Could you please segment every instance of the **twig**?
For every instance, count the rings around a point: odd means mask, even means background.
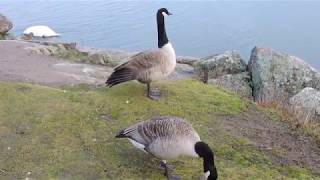
[[[6,172],[6,170],[4,169],[0,169],[0,175],[3,174],[7,173]]]

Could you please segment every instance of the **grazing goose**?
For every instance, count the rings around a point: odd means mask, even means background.
[[[169,116],[162,116],[156,117],[150,119],[133,125],[119,132],[116,136],[116,138],[128,138],[134,146],[162,160],[161,164],[165,169],[165,174],[169,180],[168,167],[166,164],[166,160],[176,158],[183,155],[194,157],[199,157],[203,159],[204,174],[207,180],[216,180],[218,176],[216,168],[214,162],[214,155],[212,151],[208,145],[200,140],[200,138],[198,134],[191,125],[183,119],[177,117]]]
[[[137,54],[131,57],[130,60],[122,64],[115,68],[113,72],[106,82],[107,86],[111,87],[120,83],[132,80],[137,80],[142,83],[147,84],[147,95],[152,99],[158,99],[150,93],[150,82],[155,81],[162,79],[167,76],[174,71],[176,64],[176,57],[175,52],[172,46],[167,37],[165,27],[164,18],[172,14],[165,8],[160,8],[157,13],[158,42],[158,48],[156,49],[145,51]]]

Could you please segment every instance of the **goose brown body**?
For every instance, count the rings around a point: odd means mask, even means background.
[[[152,118],[146,121],[141,122],[130,127],[125,129],[119,133],[118,137],[122,136],[130,139],[136,147],[139,143],[138,148],[142,148],[149,153],[159,158],[159,159],[166,160],[176,158],[181,155],[185,155],[195,157],[199,157],[196,153],[193,145],[200,141],[200,138],[198,134],[190,124],[181,118],[170,116],[161,116]]]
[[[150,91],[150,82],[157,81],[163,79],[173,72],[175,68],[176,64],[176,58],[175,51],[168,39],[166,33],[164,19],[165,16],[172,15],[164,8],[158,9],[157,16],[158,42],[158,48],[156,49],[144,51],[133,56],[126,62],[120,65],[114,69],[114,71],[106,81],[107,86],[111,87],[121,83],[133,80],[138,80],[139,82],[147,84],[148,96],[152,98]]]

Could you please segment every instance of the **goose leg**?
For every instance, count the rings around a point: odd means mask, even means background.
[[[167,178],[167,180],[180,180],[181,178],[179,176],[173,175],[169,172],[173,170],[170,168],[169,167],[165,160],[162,160],[160,165],[165,169],[165,173],[164,174]]]
[[[160,92],[159,91],[155,91],[151,90],[150,86],[150,82],[148,82],[147,85],[147,95],[150,99],[155,100],[159,100],[160,98]]]
[[[149,98],[150,96],[150,83],[148,81],[147,86],[147,94]]]

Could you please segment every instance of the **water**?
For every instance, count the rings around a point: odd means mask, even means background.
[[[157,41],[155,14],[156,10],[161,7],[167,7],[174,15],[169,17],[166,22],[168,36],[179,55],[186,55],[200,57],[218,53],[232,49],[239,50],[245,59],[249,58],[251,49],[255,46],[270,47],[299,57],[304,59],[313,66],[320,70],[320,22],[320,2],[238,2],[204,1],[159,1],[155,2],[147,1],[117,1],[113,0],[103,1],[30,1],[0,0],[0,12],[9,17],[14,23],[13,33],[20,35],[26,27],[41,24],[50,26],[57,32],[62,34],[61,40],[66,41],[77,42],[84,46],[102,48],[123,49],[133,51],[138,51],[156,47]]]

